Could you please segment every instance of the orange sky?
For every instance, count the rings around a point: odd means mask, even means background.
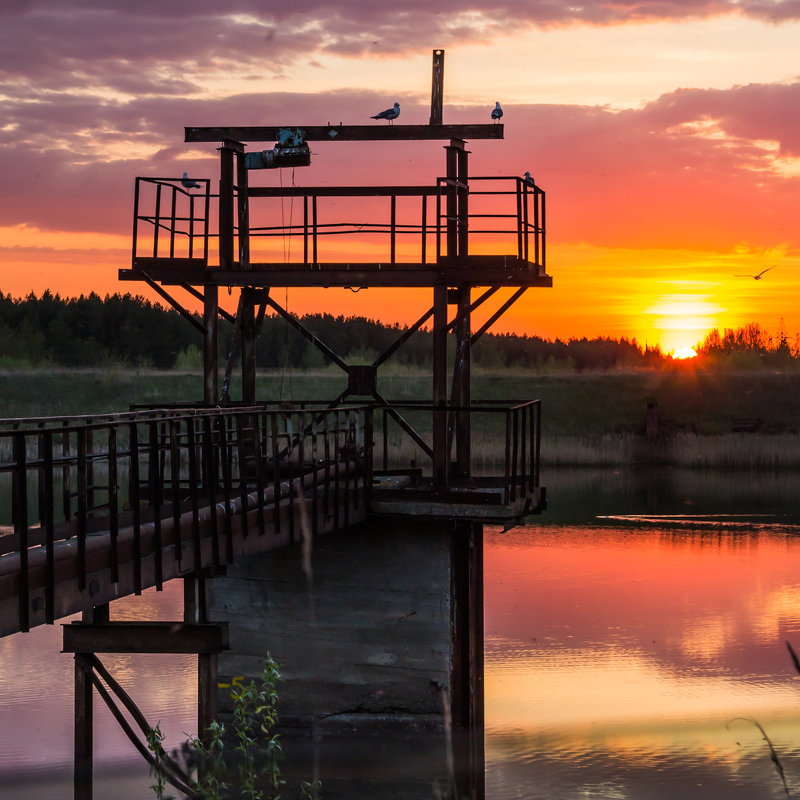
[[[800,182],[800,93],[796,53],[800,12],[783,0],[766,7],[751,0],[586,3],[579,7],[539,4],[409,4],[400,12],[353,0],[322,4],[309,0],[281,11],[245,0],[225,4],[143,1],[130,8],[77,0],[36,0],[0,9],[0,175],[0,289],[9,294],[144,291],[144,286],[117,283],[116,270],[129,264],[133,185],[136,175],[217,177],[216,146],[183,144],[184,125],[370,123],[369,116],[399,100],[402,123],[428,122],[431,49],[445,47],[445,122],[486,122],[496,99],[504,105],[505,141],[470,143],[472,174],[519,175],[529,169],[547,193],[548,269],[555,287],[530,291],[494,328],[551,337],[626,336],[669,349],[695,344],[712,327],[735,327],[754,320],[775,335],[782,321],[791,338],[800,328],[795,300],[800,252],[796,219]],[[432,183],[445,167],[440,142],[394,147],[314,146],[311,167],[294,172],[297,184]],[[429,304],[429,293],[292,290],[288,295],[291,310],[365,314],[390,322],[415,320]],[[264,172],[260,182],[276,184],[293,176]],[[776,265],[762,280],[744,278]]]

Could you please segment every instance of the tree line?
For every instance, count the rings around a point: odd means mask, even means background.
[[[47,291],[40,297],[15,298],[0,293],[0,364],[7,366],[46,365],[69,367],[125,366],[162,369],[199,367],[202,363],[200,334],[176,311],[130,293],[101,296],[94,293],[76,298],[62,298]],[[660,368],[672,364],[672,358],[658,347],[642,346],[634,339],[593,338],[547,339],[535,336],[485,333],[472,349],[474,364],[489,369],[511,368],[544,371],[570,371]],[[404,327],[365,318],[315,314],[301,316],[302,323],[341,357],[351,363],[370,363],[403,333]],[[738,330],[711,331],[697,348],[700,359],[711,362],[749,358],[751,363],[775,363],[800,360],[800,352],[784,337],[773,340],[754,322]],[[264,317],[257,339],[257,366],[265,368],[313,368],[326,365],[325,356],[280,317],[271,315]],[[428,367],[431,359],[431,332],[423,329],[412,336],[394,355],[395,362],[414,367]],[[220,353],[228,354],[234,326],[224,322],[220,327]]]

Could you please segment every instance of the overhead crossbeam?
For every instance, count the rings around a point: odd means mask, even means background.
[[[283,130],[302,130],[304,141],[411,141],[460,139],[464,140],[503,139],[504,126],[500,124],[397,125],[340,125],[319,126],[231,126],[185,127],[185,142],[277,142]]]

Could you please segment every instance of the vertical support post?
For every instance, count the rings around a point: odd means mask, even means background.
[[[242,361],[242,401],[246,404],[253,405],[256,401],[256,359],[255,336],[255,310],[252,293],[248,287],[242,287],[242,302],[240,308],[240,312],[242,316],[240,329],[241,333]]]
[[[92,669],[83,653],[75,653],[74,720],[74,800],[92,800],[93,794],[93,692],[91,678]]]
[[[456,139],[452,139],[450,145],[446,147],[446,177],[445,181],[446,189],[446,245],[447,257],[450,261],[454,261],[458,254],[459,235],[458,212],[458,160],[457,151],[460,143],[463,147],[463,141]]]
[[[434,50],[432,64],[432,84],[430,125],[443,125],[443,91],[444,69],[444,50]]]
[[[482,800],[484,796],[485,755],[484,750],[484,663],[483,640],[484,633],[483,610],[483,527],[480,523],[457,522],[452,534],[451,567],[451,705],[453,732],[453,752],[455,792],[458,799]]]
[[[236,157],[237,208],[238,234],[238,246],[239,268],[243,270],[250,270],[249,209],[249,194],[248,171],[245,164],[245,158],[243,150],[237,150]]]
[[[458,187],[457,192],[458,240],[458,254],[461,259],[468,255],[468,247],[469,215],[468,210],[469,188],[468,162],[469,152],[464,146],[465,142],[458,140],[458,147],[456,151],[456,163]]]
[[[74,800],[92,800],[93,794],[93,690],[91,678],[92,667],[85,654],[75,652],[74,721],[74,772],[73,776]],[[110,618],[110,611],[108,603],[83,612],[82,622],[96,624],[108,622]]]
[[[234,142],[226,141],[219,147],[220,159],[219,203],[218,209],[219,213],[219,263],[220,269],[229,270],[233,268],[234,252],[234,232],[233,221],[234,199],[234,155],[236,148]]]
[[[203,293],[204,303],[203,313],[204,329],[204,403],[209,406],[216,405],[218,397],[218,291],[217,285],[205,284]]]
[[[198,657],[198,737],[208,745],[208,728],[217,716],[218,655],[214,653],[200,653]],[[206,581],[204,577],[197,573],[184,577],[184,622],[189,623],[208,623],[206,595]]]
[[[27,486],[26,443],[24,433],[16,432],[13,437],[13,448],[14,470],[12,480],[12,516],[19,549],[18,608],[20,631],[28,631],[30,626],[30,593],[28,563],[28,499]]]
[[[435,285],[433,292],[433,403],[434,407],[432,424],[433,430],[433,471],[434,483],[439,486],[446,486],[449,461],[449,452],[447,430],[447,368],[448,364],[447,349],[447,285]]]
[[[470,307],[471,303],[469,286],[461,286],[456,290],[457,300],[456,355],[453,373],[452,399],[455,405],[467,408],[471,405],[471,318]],[[466,477],[470,475],[471,467],[471,417],[469,411],[458,411],[455,416],[456,430],[455,436],[456,450],[456,463],[459,476]]]

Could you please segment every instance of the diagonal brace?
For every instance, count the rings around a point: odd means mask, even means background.
[[[470,340],[472,346],[478,340],[511,305],[524,294],[528,287],[520,287],[481,327],[480,329],[473,334]]]
[[[189,322],[201,333],[205,334],[205,326],[192,314],[150,277],[146,272],[142,271],[142,275],[146,283],[172,306],[181,316]]]
[[[345,372],[349,374],[349,369],[347,363],[309,330],[294,316],[284,309],[272,298],[267,296],[262,300],[272,308],[318,349],[330,360]]]

